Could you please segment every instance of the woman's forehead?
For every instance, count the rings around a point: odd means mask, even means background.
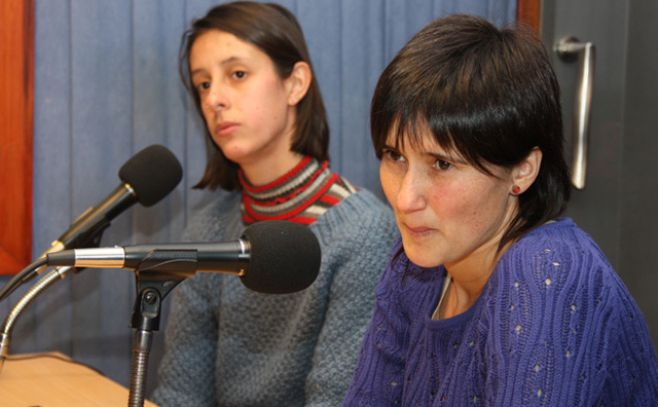
[[[418,122],[413,125],[408,125],[401,129],[396,125],[392,126],[388,133],[385,141],[386,145],[394,147],[401,150],[406,150],[410,149],[419,152],[427,152],[440,153],[445,155],[462,156],[454,146],[451,138],[447,134],[439,140],[427,124]],[[439,141],[445,141],[443,144]]]

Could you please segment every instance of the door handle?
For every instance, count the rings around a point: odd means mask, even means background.
[[[570,62],[577,59],[579,70],[577,89],[575,98],[573,124],[573,156],[571,170],[571,182],[576,189],[584,189],[586,182],[586,177],[590,121],[591,100],[594,76],[595,54],[595,47],[592,42],[579,42],[575,37],[564,37],[554,45],[554,50],[562,60]]]

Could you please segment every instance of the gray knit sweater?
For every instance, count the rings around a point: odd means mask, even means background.
[[[322,264],[317,280],[303,292],[283,295],[267,295],[250,291],[243,286],[238,278],[212,273],[199,273],[179,285],[174,291],[165,335],[166,349],[159,370],[159,383],[152,399],[162,406],[339,406],[351,379],[363,336],[371,316],[374,303],[374,288],[387,262],[390,249],[397,235],[394,219],[389,209],[370,192],[362,190],[351,195],[323,215],[309,227],[318,238],[322,251]],[[240,216],[240,193],[221,193],[219,198],[195,217],[186,232],[186,241],[221,241],[239,238],[244,227]]]

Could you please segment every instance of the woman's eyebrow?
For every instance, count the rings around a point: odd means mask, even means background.
[[[440,152],[425,151],[423,154],[431,157],[435,159],[440,160],[452,162],[458,164],[467,164],[467,162],[462,158],[458,156]]]
[[[219,62],[219,65],[224,66],[234,63],[240,62],[245,59],[238,56],[231,56],[229,57],[224,59]],[[206,73],[208,71],[204,68],[197,68],[190,71],[190,76],[194,76],[200,74]]]
[[[202,74],[206,73],[206,70],[203,68],[196,68],[198,69],[191,70],[190,73],[190,77],[193,77]]]

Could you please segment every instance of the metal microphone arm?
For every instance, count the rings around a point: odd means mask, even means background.
[[[39,295],[47,288],[54,284],[57,280],[66,278],[70,271],[78,272],[84,269],[67,266],[61,266],[52,269],[42,277],[26,292],[12,308],[6,317],[0,329],[0,373],[1,373],[4,362],[9,354],[9,347],[14,324],[18,317],[27,306]],[[93,235],[88,236],[88,240],[82,242],[84,247],[97,247],[99,246],[104,228],[101,228]],[[50,253],[54,253],[65,249],[65,245],[60,240],[54,240],[49,248],[39,258],[44,258]],[[48,268],[47,263],[32,271],[32,275],[42,275]],[[8,290],[5,294],[7,296],[26,280],[22,280]]]
[[[0,373],[1,373],[4,362],[9,354],[9,348],[12,330],[15,322],[21,313],[40,293],[53,284],[59,279],[64,279],[69,271],[74,269],[70,267],[58,267],[48,272],[24,294],[12,308],[6,317],[0,329]]]

